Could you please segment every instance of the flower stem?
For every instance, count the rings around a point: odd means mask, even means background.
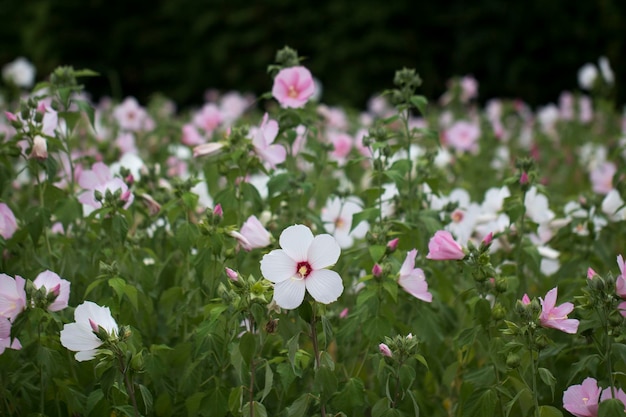
[[[311,329],[311,336],[313,347],[315,359],[315,367],[316,371],[319,370],[321,364],[320,357],[320,353],[318,343],[316,324],[317,320],[315,308],[315,302],[313,305],[313,312],[310,325]],[[326,413],[324,401],[321,394],[320,397],[321,417],[326,417]]]
[[[118,357],[119,369],[123,376],[124,381],[127,393],[129,395],[134,411],[135,416],[139,417],[138,407],[137,404],[133,385],[132,381],[128,373],[128,368],[125,366],[124,359],[122,352],[118,352]]]

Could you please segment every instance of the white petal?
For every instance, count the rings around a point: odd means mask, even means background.
[[[303,225],[294,225],[285,229],[280,235],[279,242],[281,247],[294,261],[298,262],[307,260],[307,253],[313,239],[313,234],[309,228]]]
[[[278,306],[284,309],[295,309],[301,304],[304,298],[306,288],[304,279],[291,278],[276,284],[274,288],[274,300]]]
[[[342,279],[337,272],[329,270],[324,269],[313,271],[305,280],[307,290],[313,297],[317,301],[326,304],[336,301],[342,293],[344,289]]]
[[[90,360],[95,358],[97,352],[98,351],[94,349],[94,350],[81,351],[76,353],[75,355],[75,359],[80,362]]]
[[[74,351],[79,351],[92,350],[97,348],[103,343],[93,332],[90,326],[80,323],[68,323],[70,324],[65,324],[63,329],[60,333],[60,340],[62,345],[68,349]]]
[[[260,263],[260,267],[263,277],[272,282],[277,283],[287,280],[295,275],[297,267],[297,263],[282,250],[273,250],[262,258]]]
[[[307,259],[313,269],[318,270],[334,265],[340,256],[341,250],[336,240],[331,235],[323,234],[315,237],[308,250]]]
[[[89,326],[89,318],[97,324],[105,329],[110,335],[117,335],[118,330],[118,326],[116,322],[113,318],[108,307],[103,307],[89,301],[86,301],[77,307],[74,313],[75,321],[82,324]]]

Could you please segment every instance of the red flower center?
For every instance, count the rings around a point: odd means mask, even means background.
[[[297,98],[298,96],[298,92],[294,86],[292,84],[288,89],[288,93],[287,95],[291,98]]]
[[[307,261],[302,261],[297,264],[296,273],[298,276],[304,279],[305,278],[312,272],[312,269],[310,265]]]

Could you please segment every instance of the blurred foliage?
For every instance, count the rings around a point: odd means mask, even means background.
[[[0,65],[22,54],[34,62],[40,74],[47,74],[60,64],[92,68],[103,76],[88,82],[87,89],[98,95],[112,95],[117,98],[132,94],[141,100],[158,90],[183,105],[202,102],[204,91],[209,88],[232,89],[260,94],[270,89],[271,83],[267,74],[260,70],[273,60],[275,51],[285,45],[291,46],[310,59],[304,62],[324,85],[324,102],[361,107],[373,92],[382,90],[396,69],[414,66],[425,81],[422,90],[426,96],[436,97],[444,91],[446,80],[455,75],[473,74],[480,83],[481,100],[493,97],[519,97],[534,105],[554,101],[560,92],[577,88],[577,70],[587,62],[596,62],[601,54],[608,57],[617,76],[626,72],[626,6],[624,0],[598,0],[574,2],[568,0],[505,2],[497,0],[434,2],[361,0],[358,4],[347,0],[323,0],[308,3],[279,0],[256,2],[237,0],[160,0],[154,1],[80,0],[0,0],[0,42]],[[626,103],[626,87],[618,84],[617,103]]]

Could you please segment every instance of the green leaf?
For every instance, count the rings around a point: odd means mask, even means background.
[[[379,216],[380,212],[379,208],[375,207],[370,207],[372,208],[367,208],[360,212],[353,214],[351,231],[362,221],[374,222],[378,216]]]
[[[101,408],[101,403],[104,399],[104,394],[101,389],[97,389],[92,391],[87,398],[86,407],[85,411],[87,415],[91,414],[93,410]]]
[[[611,398],[600,402],[598,412],[598,417],[619,417],[626,416],[625,405],[621,401],[617,399]]]
[[[401,387],[405,391],[409,390],[415,379],[416,375],[415,368],[411,367],[407,365],[402,365],[399,372],[400,382]]]
[[[94,127],[95,123],[95,111],[94,107],[89,104],[88,102],[81,100],[75,100],[74,102],[80,110],[80,111],[84,112],[87,116],[91,126]]]
[[[113,277],[108,280],[108,283],[110,287],[114,290],[119,300],[121,301],[125,293],[125,290],[126,284],[125,280],[119,277]]]
[[[553,400],[554,398],[554,393],[555,389],[556,379],[548,369],[544,368],[540,368],[538,369],[539,375],[540,377],[543,382],[550,387],[552,395]]]
[[[319,392],[322,396],[322,397],[327,399],[331,397],[337,390],[338,384],[337,378],[334,373],[329,367],[325,366],[320,366],[315,372],[315,376],[313,386],[313,392]]]
[[[242,407],[243,391],[243,386],[237,386],[239,387],[232,388],[229,395],[228,402],[228,408],[231,413],[235,415],[239,414]]]
[[[411,104],[415,105],[416,110],[417,108],[421,114],[424,115],[426,114],[426,107],[428,102],[426,98],[423,96],[417,95],[415,95],[410,98]]]
[[[263,404],[260,403],[256,401],[254,401],[251,403],[247,403],[243,406],[242,413],[243,416],[248,416],[252,415],[250,409],[252,404],[252,410],[255,417],[267,417],[267,412]]]
[[[491,316],[491,306],[488,300],[483,298],[479,298],[476,302],[474,309],[474,314],[475,318],[484,328],[488,327]]]
[[[145,413],[146,415],[149,414],[151,409],[152,409],[153,403],[153,398],[151,393],[148,389],[148,388],[143,385],[139,384],[141,385],[138,385],[139,389],[140,397],[144,405]]]
[[[189,251],[191,247],[195,245],[199,236],[199,232],[197,227],[191,223],[184,223],[177,229],[175,239],[178,246],[183,252]]]
[[[380,417],[384,416],[387,411],[390,410],[389,402],[386,397],[382,397],[384,398],[381,398],[376,402],[372,408],[371,412],[371,416],[374,417]]]
[[[202,401],[207,394],[203,392],[197,392],[189,396],[185,401],[185,406],[187,410],[188,416],[196,416],[201,405]]]
[[[245,362],[249,366],[255,355],[256,347],[256,343],[255,336],[249,332],[245,332],[240,339],[239,344],[239,350]]]
[[[261,401],[263,401],[270,392],[273,386],[273,377],[274,375],[270,365],[269,362],[265,361],[265,379],[264,388],[262,394]]]
[[[306,412],[307,412],[309,400],[309,395],[311,394],[306,393],[299,397],[291,406],[287,407],[287,417],[303,417],[307,416]]]
[[[379,262],[379,261],[385,253],[386,251],[386,247],[382,245],[373,245],[368,247],[368,250],[373,261],[375,263]]]
[[[552,406],[548,406],[544,405],[539,407],[539,413],[540,417],[563,417],[563,414],[559,410]],[[618,414],[607,414],[607,416],[612,416],[614,417],[620,415]],[[601,414],[600,413],[599,417],[603,415]],[[623,412],[623,407],[622,410]]]

